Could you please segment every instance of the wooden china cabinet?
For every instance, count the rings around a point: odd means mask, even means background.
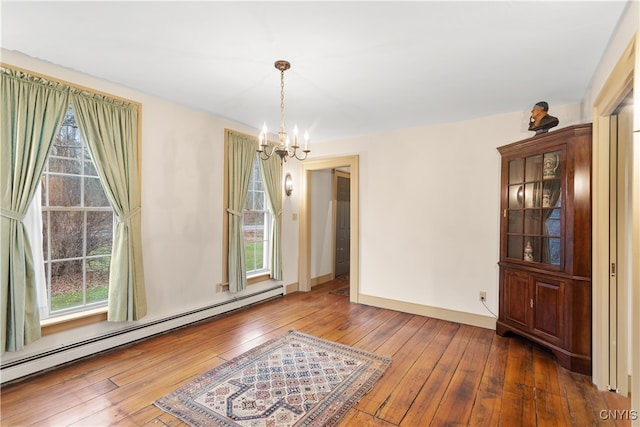
[[[499,315],[496,331],[499,335],[514,333],[550,349],[556,356],[560,365],[570,370],[591,375],[591,167],[592,161],[591,124],[567,127],[497,148],[502,157],[501,170],[501,201],[499,301]]]

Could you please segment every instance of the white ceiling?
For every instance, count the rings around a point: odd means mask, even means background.
[[[307,2],[225,1],[166,2],[26,1],[1,3],[1,46],[165,99],[202,110],[260,129],[265,119],[271,131],[279,125],[280,73],[273,67],[274,60],[287,59],[293,67],[285,73],[285,102],[287,125],[310,130],[313,142],[517,111],[528,111],[535,102],[545,99],[552,106],[581,101],[627,1],[601,1],[517,1]]]

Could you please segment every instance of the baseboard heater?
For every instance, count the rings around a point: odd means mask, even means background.
[[[249,295],[242,296],[206,307],[130,327],[64,346],[51,350],[5,363],[0,366],[0,382],[4,383],[28,376],[92,355],[143,339],[144,339],[223,314],[280,296],[284,295],[284,288],[281,284]]]

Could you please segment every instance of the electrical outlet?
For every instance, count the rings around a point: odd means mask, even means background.
[[[486,300],[486,291],[480,291],[479,295],[479,299],[481,302],[485,302]]]

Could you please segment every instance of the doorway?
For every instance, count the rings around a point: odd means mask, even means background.
[[[350,172],[349,190],[350,194],[350,203],[349,218],[350,222],[349,237],[349,275],[350,301],[357,303],[359,299],[359,186],[359,155],[348,156],[314,160],[307,160],[301,164],[300,187],[300,202],[299,241],[299,272],[298,289],[305,292],[311,290],[311,246],[310,242],[311,230],[311,173],[315,170],[320,170],[348,168]]]
[[[629,365],[630,357],[628,344],[632,338],[630,334],[630,322],[632,286],[632,237],[633,233],[632,214],[632,155],[631,151],[633,135],[632,129],[633,111],[632,95],[630,93],[610,117],[609,208],[609,266],[609,375],[608,388],[624,395],[629,394]]]
[[[619,307],[610,307],[611,298],[610,281],[611,273],[610,252],[611,234],[610,221],[611,179],[619,179],[612,174],[610,161],[612,149],[612,117],[627,97],[631,95],[636,106],[640,105],[640,91],[634,78],[637,74],[636,62],[640,49],[640,33],[636,33],[614,67],[593,104],[592,225],[593,229],[592,260],[592,309],[593,323],[592,358],[592,381],[600,389],[620,390],[618,383],[623,382],[631,385],[626,387],[631,395],[631,407],[637,410],[640,406],[640,305],[640,185],[640,127],[638,116],[633,125],[633,142],[630,149],[631,222],[632,228],[630,257],[626,257],[627,269],[631,277],[626,302],[613,298],[617,303],[627,304],[632,307],[622,321],[628,329],[621,334],[619,328],[612,338],[616,341],[616,354],[612,352],[610,324],[620,321]],[[617,369],[618,356],[630,358],[627,368]],[[627,350],[622,350],[617,343],[626,339]],[[629,380],[625,380],[626,371],[633,373]],[[613,385],[609,383],[611,377],[617,382]]]

